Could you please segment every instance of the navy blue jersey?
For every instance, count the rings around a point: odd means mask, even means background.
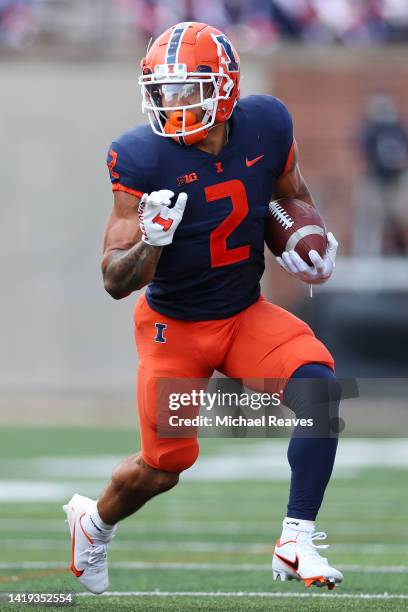
[[[260,280],[264,270],[264,225],[270,199],[273,193],[277,179],[284,173],[293,146],[293,131],[291,117],[283,103],[272,96],[256,95],[241,99],[235,107],[230,122],[229,140],[217,156],[193,147],[184,147],[170,139],[154,134],[149,125],[142,125],[128,131],[112,143],[108,156],[108,163],[114,190],[122,190],[140,196],[145,192],[169,189],[177,194],[184,190],[188,195],[186,210],[171,245],[164,247],[155,275],[146,292],[147,301],[152,308],[165,315],[179,319],[200,321],[227,318],[246,308],[258,299],[260,292]]]

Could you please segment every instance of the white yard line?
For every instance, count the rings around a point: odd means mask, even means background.
[[[126,551],[151,550],[161,551],[169,549],[186,552],[202,552],[252,554],[271,554],[275,546],[271,543],[250,543],[214,542],[197,541],[173,542],[166,540],[161,541],[139,540],[123,542],[118,541],[111,544],[111,550]],[[2,549],[42,550],[40,549],[53,550],[59,549],[63,550],[67,548],[68,541],[64,539],[1,539],[1,545]],[[406,545],[402,543],[398,544],[386,543],[374,543],[372,544],[336,544],[333,548],[333,552],[358,553],[381,555],[385,553],[406,552]]]
[[[0,459],[0,472],[11,478],[0,480],[0,501],[55,501],[71,495],[75,488],[86,486],[89,494],[98,494],[100,487],[98,480],[105,481],[110,475],[113,468],[122,458],[117,455],[98,455],[94,456],[58,456],[36,457],[28,459]],[[183,480],[215,482],[220,481],[254,480],[261,481],[289,481],[290,472],[286,457],[288,440],[261,441],[255,444],[245,444],[244,440],[237,444],[235,439],[233,445],[227,440],[216,455],[206,455],[204,452],[194,466],[183,474]],[[408,445],[405,440],[397,439],[384,440],[354,439],[342,439],[337,456],[334,475],[336,479],[351,478],[359,475],[363,469],[379,467],[383,468],[406,469],[408,465]]]
[[[396,573],[396,574],[400,573],[404,574],[408,572],[408,566],[401,565],[393,566],[375,566],[371,565],[367,566],[363,565],[353,564],[346,565],[340,564],[340,568],[346,572],[378,573],[388,574]]]
[[[252,534],[250,535],[270,533],[277,527],[270,521],[257,520],[252,523],[247,523],[234,520],[221,520],[217,522],[213,519],[197,521],[191,520],[182,521],[173,519],[163,520],[158,519],[146,520],[138,518],[134,521],[121,524],[120,531],[121,538],[135,537],[140,533],[155,532],[162,531],[166,534],[170,533],[229,534]],[[59,519],[31,518],[0,518],[0,536],[9,535],[13,532],[26,533],[65,533],[64,518]],[[375,529],[377,525],[362,525],[357,522],[349,522],[344,521],[340,523],[331,524],[329,528],[331,537],[336,534],[347,535],[357,534],[362,535],[371,535]]]
[[[270,564],[253,564],[249,563],[239,564],[217,563],[192,563],[170,562],[144,562],[131,561],[127,562],[110,562],[108,566],[112,569],[147,570],[160,570],[177,571],[181,570],[190,571],[216,571],[239,572],[271,572]],[[393,574],[408,573],[408,566],[401,565],[393,566],[376,566],[372,565],[368,566],[355,564],[351,565],[339,564],[341,570],[352,573],[372,573]],[[68,562],[52,561],[48,562],[36,561],[29,562],[0,562],[0,570],[21,569],[37,569],[68,568]]]
[[[31,474],[33,478],[31,480],[9,479],[0,480],[0,502],[4,503],[13,502],[57,502],[69,499],[72,495],[73,489],[77,488],[78,483],[73,484],[65,481],[61,482],[40,481],[36,481],[35,478],[41,475],[34,472],[29,466],[31,460],[27,460],[27,470],[26,474]],[[87,488],[88,494],[97,496],[100,490],[100,486],[95,483],[87,484]],[[1,474],[7,473],[2,466],[2,462],[0,462]]]
[[[102,593],[102,596],[111,597],[134,597],[138,596],[181,597],[221,597],[242,598],[246,597],[255,598],[324,598],[350,599],[377,600],[387,600],[391,599],[408,600],[408,594],[392,594],[388,593],[376,594],[363,593],[359,594],[350,593],[313,593],[257,592],[225,592],[173,591],[160,591],[115,591]],[[81,597],[89,596],[96,597],[88,592],[80,592],[75,594]]]
[[[161,541],[135,540],[133,541],[120,541],[111,543],[111,549],[119,551],[134,551],[143,550],[168,551],[169,549],[186,552],[210,552],[252,554],[272,554],[275,545],[271,543],[249,543],[215,542],[197,541],[173,542],[166,540]],[[1,549],[17,549],[38,550],[67,549],[68,540],[62,539],[1,539]],[[332,548],[333,552],[360,553],[379,555],[389,552],[406,552],[406,544],[378,543],[372,544],[337,544]]]

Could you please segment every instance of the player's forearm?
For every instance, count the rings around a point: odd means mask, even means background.
[[[291,198],[300,200],[316,208],[316,204],[305,180],[300,170],[298,162],[298,151],[296,146],[291,166],[288,172],[279,178],[276,184],[274,193],[272,199],[287,198]]]
[[[312,195],[306,183],[303,181],[301,185],[298,190],[297,194],[294,196],[296,200],[297,199],[309,204],[315,208],[316,208],[316,205]]]
[[[127,251],[116,250],[109,253],[102,264],[103,270],[104,285],[107,292],[115,299],[122,299],[134,291],[140,289],[150,282],[154,275],[162,251],[162,247],[153,246],[142,241],[140,241]]]
[[[298,175],[289,175],[283,179],[278,183],[273,198],[274,199],[284,198],[282,197],[297,199],[316,207],[313,197],[305,181],[299,173]]]

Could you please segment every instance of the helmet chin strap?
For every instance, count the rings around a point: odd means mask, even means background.
[[[165,124],[164,128],[165,134],[174,134],[173,139],[180,144],[182,144],[190,146],[205,139],[208,135],[209,130],[205,129],[190,135],[179,136],[179,135],[183,128],[183,111],[175,111],[170,114]],[[186,110],[185,115],[185,128],[188,132],[204,126],[201,121],[197,121],[194,112]]]

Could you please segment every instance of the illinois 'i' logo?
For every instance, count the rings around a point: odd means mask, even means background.
[[[160,343],[164,343],[168,340],[164,337],[164,331],[167,327],[167,324],[159,323],[155,323],[156,333],[156,337],[155,335],[154,341]]]

